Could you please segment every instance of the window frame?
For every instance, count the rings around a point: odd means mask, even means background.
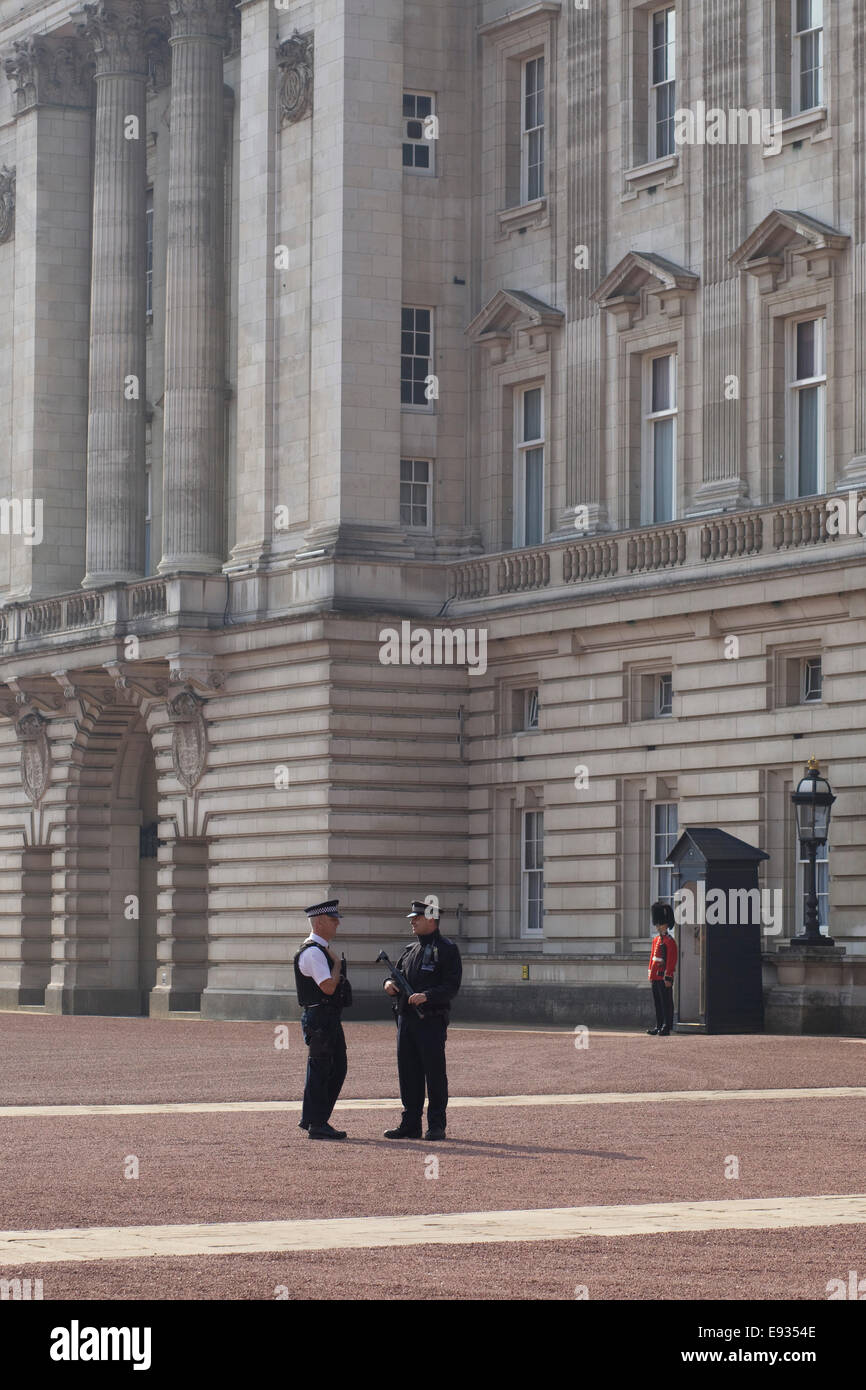
[[[827,477],[827,317],[825,312],[813,311],[787,319],[785,341],[785,383],[786,397],[785,420],[785,483],[786,501],[822,495],[826,491]],[[816,389],[819,394],[816,492],[801,492],[800,487],[801,468],[800,445],[800,397],[806,391]],[[823,370],[816,375],[800,378],[796,377],[798,331],[801,325],[810,322],[821,325],[816,341],[816,352],[820,352],[820,358]]]
[[[523,718],[521,728],[522,732],[538,731],[539,725],[539,690],[537,686],[525,688],[523,692]],[[534,709],[534,722],[531,718]]]
[[[642,428],[641,451],[641,525],[666,525],[677,520],[677,508],[679,476],[677,453],[679,444],[678,413],[679,372],[677,350],[668,348],[647,353],[642,358],[641,383],[641,412]],[[673,420],[671,454],[671,517],[656,519],[655,458],[655,426],[668,419]],[[653,362],[666,357],[672,361],[671,396],[674,405],[658,411],[652,411],[652,390]]]
[[[790,103],[792,115],[804,115],[809,112],[821,110],[824,105],[824,25],[823,0],[809,0],[811,7],[820,6],[820,23],[811,25],[808,29],[798,29],[798,16],[799,0],[789,0],[791,8],[791,99]],[[807,106],[802,105],[801,98],[803,77],[806,70],[803,66],[803,36],[817,34],[818,62],[815,68],[807,70],[816,72],[817,100]]]
[[[145,310],[147,323],[151,323],[153,319],[154,226],[154,213],[153,188],[149,187],[146,192],[145,217]]]
[[[401,142],[404,155],[407,145],[429,149],[429,166],[407,165],[404,160],[402,167],[404,173],[426,177],[435,177],[437,172],[436,167],[436,139],[428,139],[422,135],[419,139],[413,139],[406,133],[409,120],[419,120],[423,121],[424,117],[405,115],[405,104],[407,97],[430,101],[430,115],[437,117],[436,93],[407,89],[402,92],[403,109],[402,120],[403,130]]]
[[[816,866],[816,889],[818,901],[819,932],[825,936],[829,936],[829,898],[830,894],[829,853],[829,840],[817,845]],[[803,856],[802,846],[794,826],[794,833],[796,841],[795,858],[795,919],[793,925],[793,935],[800,935],[803,930],[805,899],[805,872],[808,858]]]
[[[823,661],[821,655],[802,657],[801,666],[800,697],[800,704],[815,704],[823,702]],[[817,694],[810,695],[809,671],[817,665],[818,671],[818,677]]]
[[[428,458],[406,457],[401,455],[400,460],[399,495],[400,523],[405,529],[418,533],[429,534],[433,528],[433,461]],[[425,496],[424,506],[427,520],[423,526],[410,521],[405,521],[402,514],[406,504],[412,513],[418,505],[413,499],[404,505],[402,493],[404,485],[409,487],[413,490],[409,497],[414,498],[414,488],[424,488]],[[414,475],[415,465],[422,464],[428,469],[426,481],[416,479]],[[403,479],[403,464],[411,464],[413,475],[410,479]]]
[[[419,311],[429,313],[429,354],[426,358],[428,366],[423,378],[435,374],[435,312],[432,306],[401,304],[401,370],[400,374],[401,390],[401,412],[430,414],[434,413],[435,399],[419,402],[403,401],[403,361],[409,357],[412,361],[422,360],[424,355],[416,353],[406,354],[402,352],[402,334],[407,331],[403,325],[403,316],[407,310],[416,315]],[[414,325],[412,329],[413,338],[418,334],[417,321],[413,320]],[[411,382],[415,380],[413,375]]]
[[[533,940],[544,939],[544,809],[536,807],[521,811],[520,835],[520,938]],[[537,862],[532,868],[527,867],[528,830],[531,816],[533,819],[532,845],[537,849],[540,844],[540,867]],[[529,926],[529,912],[530,900],[539,902],[538,927]],[[540,882],[540,896],[530,899],[530,887]],[[540,836],[537,832],[540,823]],[[537,860],[539,855],[532,856]]]
[[[679,828],[678,801],[669,800],[651,802],[649,828],[650,839],[649,854],[650,876],[650,897],[652,902],[659,901],[673,904],[674,885],[673,878],[675,871],[674,866],[656,861],[656,844],[659,833],[657,829],[657,812],[661,810],[673,810],[676,827],[674,831],[666,830],[665,835],[670,838],[670,844],[665,852],[669,853],[679,838],[681,832]],[[661,874],[669,875],[669,893],[662,893]]]
[[[147,578],[152,572],[152,502],[153,498],[152,487],[152,469],[149,464],[145,469],[145,498],[144,521],[144,574]]]
[[[518,387],[514,392],[514,450],[513,473],[513,548],[520,549],[543,544],[545,539],[546,455],[546,406],[544,382],[536,382]],[[536,450],[541,450],[541,470],[540,535],[537,540],[526,540],[526,460],[529,453]],[[540,436],[529,440],[523,439],[524,425],[524,403],[526,395],[536,390],[540,393]]]
[[[654,677],[656,684],[653,718],[669,718],[673,716],[673,671],[658,672]],[[663,708],[662,694],[663,684],[666,680],[669,684],[670,703],[668,708]]]
[[[675,155],[677,151],[674,135],[674,113],[676,109],[676,92],[677,24],[676,5],[665,5],[648,11],[648,53],[647,86],[648,108],[647,152],[648,162]],[[672,69],[662,82],[656,82],[654,76],[654,64],[655,52],[654,37],[655,21],[661,15],[672,17],[673,37],[667,37],[664,46],[666,59],[670,56]],[[659,149],[658,94],[662,88],[671,87],[671,112],[665,123],[670,125],[669,148]]]
[[[520,206],[546,198],[546,163],[547,145],[546,138],[547,66],[544,51],[528,56],[521,61],[520,78]],[[526,123],[526,112],[529,95],[527,91],[527,75],[531,65],[536,65],[541,64],[542,79],[541,88],[541,122],[529,128]],[[536,167],[540,168],[539,188],[534,192],[530,192],[530,138],[539,133],[541,156]],[[532,94],[535,99],[537,116],[538,92],[537,86]]]

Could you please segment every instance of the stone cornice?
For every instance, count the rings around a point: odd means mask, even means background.
[[[80,37],[32,35],[27,38],[15,40],[4,56],[4,71],[13,88],[17,115],[38,105],[54,105],[77,108],[89,108],[92,104],[93,63],[87,47]]]

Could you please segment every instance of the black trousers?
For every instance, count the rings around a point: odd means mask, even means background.
[[[304,1039],[309,1048],[302,1108],[301,1123],[316,1126],[327,1123],[335,1106],[347,1073],[347,1056],[345,1039],[338,1010],[318,1005],[303,1010],[301,1021]]]
[[[670,1031],[673,1026],[674,1005],[673,1000],[673,986],[667,987],[663,981],[651,981],[654,1002],[658,1029],[664,1028]]]
[[[409,1006],[408,1011],[397,1018],[397,1064],[403,1113],[402,1120],[407,1127],[420,1127],[425,1097],[425,1082],[428,1102],[427,1121],[430,1128],[445,1129],[448,1092],[445,1053],[448,1020],[447,1015],[419,1018],[414,1008]]]

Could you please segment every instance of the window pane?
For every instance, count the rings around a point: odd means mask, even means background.
[[[796,337],[796,380],[811,378],[818,374],[816,370],[816,320],[811,320],[797,324]]]
[[[430,150],[428,145],[420,145],[415,147],[415,167],[430,168]]]
[[[669,356],[652,359],[652,378],[651,409],[652,413],[672,408],[672,358]]]
[[[798,391],[799,438],[799,496],[815,495],[819,490],[819,443],[820,411],[822,388],[816,386]]]
[[[536,388],[523,393],[523,423],[522,442],[526,442],[541,438],[541,388]]]
[[[416,114],[422,118],[432,114],[432,98],[429,96],[416,96]]]
[[[674,488],[674,420],[671,418],[653,423],[653,522],[663,522],[673,520]]]
[[[415,99],[414,95],[403,93],[403,118],[415,117],[416,113]]]
[[[526,470],[524,508],[525,526],[524,545],[538,545],[542,539],[543,460],[544,451],[540,448],[527,451],[524,457]]]

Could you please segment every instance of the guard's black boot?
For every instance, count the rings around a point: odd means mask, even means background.
[[[425,1134],[425,1140],[431,1141],[446,1140],[446,1130],[443,1128],[428,1128]]]
[[[657,1027],[646,1030],[648,1035],[658,1035],[661,1030]]]
[[[299,1126],[302,1130],[309,1131],[310,1126],[309,1122],[301,1120],[299,1122]]]
[[[384,1132],[384,1137],[391,1139],[419,1139],[423,1136],[420,1125],[416,1128],[408,1126],[402,1121],[399,1127]]]
[[[658,1030],[658,1036],[669,1036],[671,1030],[665,1027]]]
[[[322,1125],[310,1125],[309,1130],[309,1138],[312,1140],[344,1140],[347,1136],[347,1132],[334,1129],[328,1122]]]

